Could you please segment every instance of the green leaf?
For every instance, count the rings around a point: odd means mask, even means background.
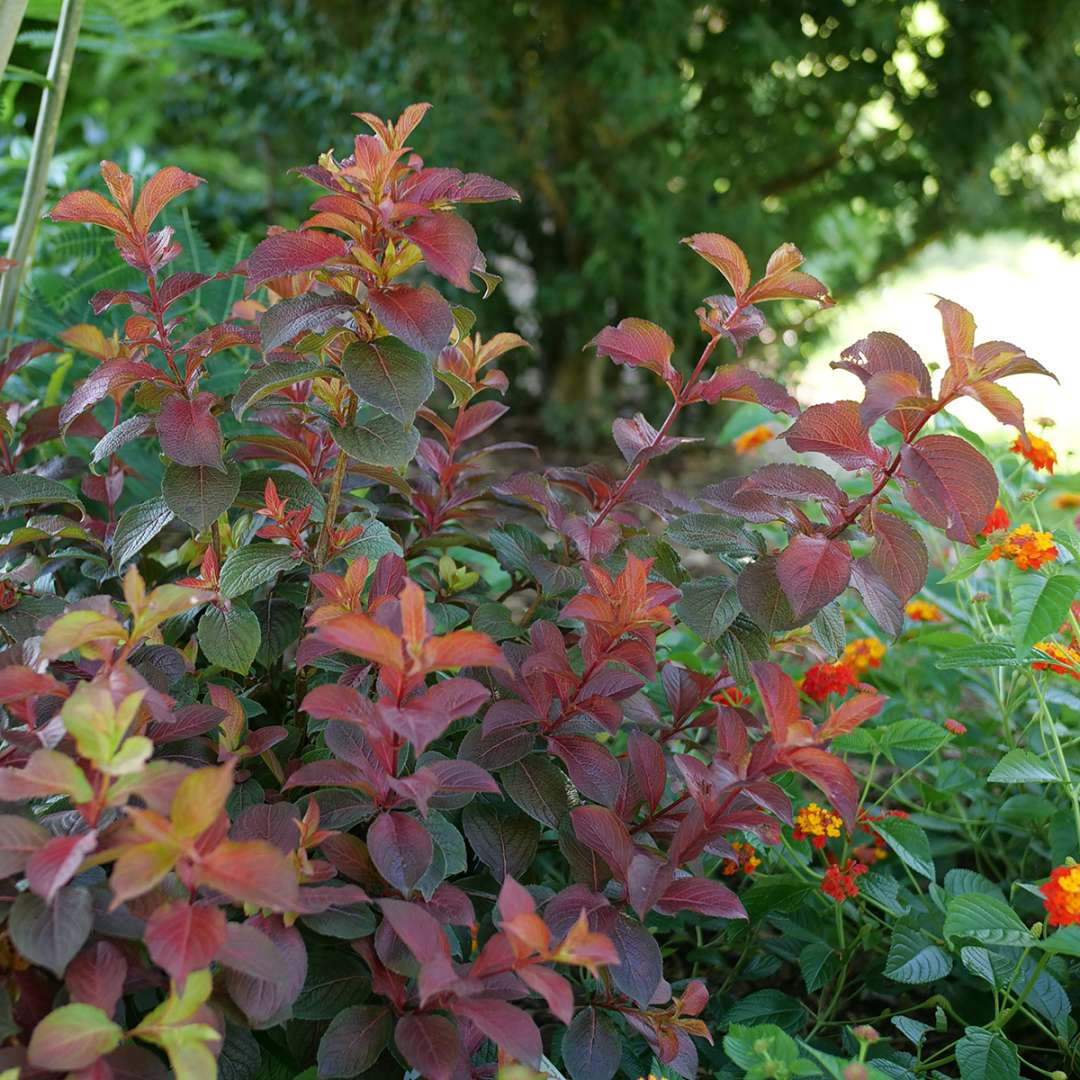
[[[200,647],[210,663],[242,675],[248,674],[255,659],[261,640],[261,631],[258,617],[248,608],[234,603],[226,612],[212,606],[208,607],[200,618],[197,634]]]
[[[132,559],[173,520],[174,514],[163,498],[157,497],[131,507],[120,516],[112,540],[112,558],[114,566],[119,570]]]
[[[842,610],[839,601],[833,601],[820,610],[811,622],[811,633],[833,659],[843,652],[846,642],[846,635]]]
[[[774,989],[763,989],[751,993],[735,1002],[724,1016],[724,1022],[732,1025],[755,1021],[774,1023],[787,1030],[792,1031],[798,1030],[806,1019],[806,1009],[799,1001],[784,992]]]
[[[1028,662],[1017,657],[1017,651],[1012,644],[1004,642],[992,642],[953,650],[938,659],[936,666],[939,670],[946,670],[971,667],[1001,667],[1024,668],[1028,667]]]
[[[682,590],[682,597],[675,607],[676,612],[683,622],[706,643],[713,643],[729,627],[739,613],[741,608],[734,586],[730,580],[722,577],[706,577],[686,584]]]
[[[733,1023],[723,1042],[724,1052],[737,1067],[746,1070],[771,1062],[789,1065],[794,1064],[798,1057],[798,1047],[792,1038],[780,1027],[774,1024],[763,1024],[749,1027],[739,1023]]]
[[[224,512],[232,506],[240,488],[240,471],[236,463],[226,463],[225,473],[202,465],[191,467],[170,463],[165,471],[162,482],[162,496],[170,509],[197,532],[204,532]]]
[[[993,549],[990,545],[984,545],[962,555],[955,566],[945,575],[940,579],[940,583],[945,584],[958,582],[966,579],[981,565],[985,562]]]
[[[721,553],[740,556],[759,554],[758,547],[747,533],[722,515],[703,513],[691,513],[678,518],[667,527],[666,539],[670,542],[712,553]]]
[[[1080,957],[1080,925],[1074,924],[1059,929],[1040,940],[1038,944],[1046,952],[1076,957]]]
[[[258,543],[236,549],[227,556],[221,569],[220,590],[223,596],[230,598],[239,596],[275,579],[279,574],[302,565],[294,556],[291,547],[269,543]]]
[[[237,420],[241,419],[246,411],[259,401],[279,390],[316,377],[337,377],[340,373],[334,368],[308,361],[273,361],[251,373],[240,385],[233,396],[232,410]]]
[[[1011,626],[1013,642],[1018,652],[1024,654],[1036,643],[1055,633],[1068,616],[1070,606],[1080,587],[1080,578],[1064,573],[1046,576],[1028,571],[1014,570],[1010,580],[1010,589],[1012,608]]]
[[[393,468],[404,468],[414,458],[421,436],[414,426],[405,427],[392,416],[385,412],[363,421],[359,421],[349,428],[330,427],[330,431],[335,442],[351,458],[362,463]]]
[[[1018,783],[1056,781],[1060,778],[1042,762],[1043,761],[1030,751],[1022,748],[1012,749],[1001,759],[988,776],[988,781],[1004,783]]]
[[[393,337],[385,337],[371,343],[355,342],[346,349],[341,361],[341,368],[351,388],[362,400],[388,413],[404,424],[411,423],[417,411],[435,389],[431,359]]]
[[[956,937],[971,938],[984,944],[1029,946],[1035,941],[1027,927],[1007,904],[992,896],[981,893],[966,893],[949,900],[944,926],[944,936],[948,939]]]
[[[280,497],[289,500],[289,508],[296,509],[312,505],[311,522],[322,522],[325,516],[325,499],[322,493],[307,479],[284,469],[264,469],[242,474],[240,491],[234,503],[238,507],[255,511],[263,506],[266,480],[272,478]]]
[[[908,984],[919,984],[932,982],[948,975],[952,967],[952,960],[930,937],[916,926],[905,921],[901,921],[896,924],[884,970],[885,975],[895,981]]]
[[[839,957],[835,949],[825,942],[812,942],[803,947],[799,954],[799,967],[808,993],[813,993],[822,987],[835,973],[839,967]]]
[[[85,513],[84,508],[72,490],[58,481],[28,473],[18,473],[11,475],[0,475],[0,511],[5,515],[14,507],[51,503],[64,503],[76,508],[82,517]]]
[[[52,1011],[35,1026],[27,1051],[27,1060],[35,1067],[52,1071],[63,1071],[85,1069],[118,1046],[124,1031],[98,1007],[87,1004],[68,1004]]]
[[[961,1080],[1020,1080],[1019,1061],[1015,1047],[1002,1035],[977,1027],[966,1027],[964,1035],[956,1045],[955,1054]]]
[[[908,867],[932,881],[935,880],[935,869],[927,835],[921,826],[910,820],[899,818],[886,818],[875,823],[875,828],[885,839],[888,845]]]
[[[365,1002],[369,996],[370,978],[362,960],[349,950],[334,946],[309,946],[308,974],[303,988],[292,1009],[293,1015],[300,1020],[328,1020],[347,1007]]]

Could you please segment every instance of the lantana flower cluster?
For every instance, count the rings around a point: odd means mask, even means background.
[[[1013,562],[1019,570],[1039,570],[1045,563],[1057,560],[1059,552],[1051,532],[1035,530],[1031,524],[1024,523],[1014,529],[999,543],[994,545],[987,558],[992,562],[1003,558]]]
[[[1069,676],[1080,681],[1080,650],[1075,643],[1067,645],[1062,645],[1056,642],[1047,640],[1036,643],[1034,648],[1049,659],[1032,663],[1033,670],[1048,670],[1054,673]]]
[[[1025,447],[1019,436],[1013,443],[1010,449],[1014,452],[1021,455],[1030,462],[1036,471],[1045,471],[1052,474],[1057,461],[1056,452],[1049,442],[1037,436],[1028,434],[1029,445]]]
[[[1042,894],[1050,925],[1057,926],[1080,924],[1080,864],[1068,864],[1056,868],[1052,871],[1049,880],[1040,887]]]
[[[761,864],[762,861],[751,844],[739,841],[732,841],[731,846],[737,856],[733,859],[726,859],[722,865],[722,872],[724,876],[733,876],[740,871],[748,876],[753,874]]]

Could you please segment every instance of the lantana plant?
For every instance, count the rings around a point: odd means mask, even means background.
[[[719,292],[697,306],[698,358],[684,370],[667,331],[638,317],[597,329],[592,360],[641,369],[671,393],[665,418],[617,417],[611,432],[625,466],[498,468],[532,449],[495,436],[510,376],[493,365],[527,343],[515,333],[477,334],[474,313],[434,287],[476,294],[496,286],[463,207],[519,196],[498,179],[427,165],[410,145],[428,106],[412,105],[393,123],[358,113],[371,132],[297,172],[323,190],[299,229],[274,228],[228,276],[244,285],[227,321],[200,326],[194,297],[214,276],[168,269],[182,249],[160,214],[201,180],[170,166],[141,184],[106,161],[103,188],[65,195],[51,217],[106,229],[145,286],[97,293],[92,311],[117,325],[78,325],[56,342],[20,342],[5,361],[0,494],[11,528],[4,542],[0,860],[5,888],[1,1067],[21,1076],[247,1078],[419,1075],[433,1080],[566,1074],[574,1080],[644,1075],[921,1076],[928,1024],[897,1024],[915,1054],[860,1026],[846,1036],[845,981],[858,944],[881,928],[893,985],[903,990],[965,948],[1030,975],[995,987],[993,1017],[960,1029],[946,997],[932,1028],[968,1078],[970,1053],[1016,1054],[1005,1025],[1026,1021],[1048,962],[1080,952],[1067,924],[1080,922],[1073,864],[1027,868],[1058,932],[1032,929],[959,858],[940,886],[926,831],[897,801],[912,773],[896,754],[943,751],[956,727],[904,742],[879,682],[891,643],[915,621],[944,622],[941,608],[920,598],[935,545],[962,545],[954,580],[1012,561],[1012,639],[978,646],[1032,679],[1080,671],[1072,644],[1052,642],[1077,590],[1071,551],[1035,524],[994,520],[1000,485],[995,465],[945,410],[969,397],[1017,432],[1017,450],[1039,467],[1053,460],[1003,379],[1046,370],[1016,345],[977,341],[973,315],[944,299],[941,378],[896,334],[871,332],[836,361],[860,398],[801,406],[785,387],[740,358],[766,326],[765,303],[832,305],[794,244],[779,245],[757,278],[733,239],[700,232],[684,242],[716,269]],[[773,413],[736,447],[776,459],[689,493],[650,480],[649,463],[687,444],[679,419],[729,402]],[[41,407],[14,375],[44,369],[64,345],[93,362],[58,407]],[[133,498],[135,444],[160,452],[159,495]],[[77,491],[49,463],[61,440],[87,465]],[[816,1018],[777,989],[780,966],[793,965]],[[1065,748],[1050,773],[1080,814]],[[1075,1030],[1035,1018],[1048,1053]]]

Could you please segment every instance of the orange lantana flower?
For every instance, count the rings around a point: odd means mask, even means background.
[[[1075,645],[1064,646],[1052,641],[1042,641],[1035,644],[1034,648],[1048,658],[1046,661],[1037,661],[1032,664],[1033,670],[1048,670],[1058,674],[1068,675],[1080,681],[1080,649]]]
[[[1055,868],[1051,873],[1050,879],[1039,888],[1044,896],[1044,902],[1050,925],[1061,926],[1080,923],[1080,865],[1066,865]]]
[[[1063,510],[1080,508],[1080,492],[1061,492],[1054,496],[1052,503],[1055,509]]]
[[[761,424],[740,435],[733,440],[733,446],[737,455],[743,455],[748,453],[770,441],[774,438],[774,433],[767,425]]]
[[[857,678],[869,669],[879,667],[882,659],[886,653],[886,646],[878,639],[874,637],[866,637],[851,641],[845,649],[842,660],[852,668]]]
[[[996,544],[988,556],[988,560],[993,561],[1003,558],[1010,560],[1021,570],[1039,570],[1044,563],[1056,560],[1058,556],[1058,549],[1054,543],[1052,533],[1034,530],[1030,524],[1024,523],[1011,531],[1001,544]]]
[[[930,602],[922,600],[913,600],[905,608],[906,615],[914,621],[939,622],[944,621],[944,616],[940,608]]]
[[[761,864],[761,860],[752,845],[734,840],[731,845],[735,852],[736,859],[726,859],[722,865],[722,873],[726,876],[732,876],[740,870],[747,875],[752,875]]]
[[[1036,471],[1042,470],[1052,473],[1057,460],[1056,452],[1049,442],[1037,436],[1029,435],[1029,446],[1025,447],[1020,437],[1015,440],[1010,449],[1015,453],[1020,454],[1030,462]]]

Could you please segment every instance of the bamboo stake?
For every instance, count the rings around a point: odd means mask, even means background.
[[[34,135],[32,149],[8,255],[17,264],[0,279],[0,332],[8,332],[14,327],[16,304],[46,193],[48,171],[55,146],[64,101],[72,67],[85,0],[64,0],[60,13],[48,71],[49,85],[43,90]]]

